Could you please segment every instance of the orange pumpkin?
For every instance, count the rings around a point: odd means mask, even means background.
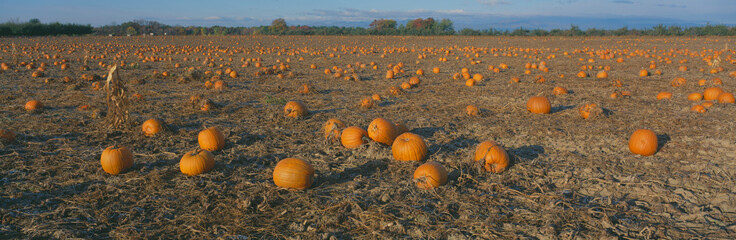
[[[672,95],[672,93],[670,92],[661,92],[659,93],[658,93],[656,98],[659,100],[666,99],[671,99]]]
[[[311,164],[304,160],[295,158],[285,158],[277,163],[273,171],[273,179],[275,184],[280,187],[292,189],[307,189],[313,184],[314,169]]]
[[[644,77],[649,76],[649,72],[645,69],[643,69],[639,71],[639,75],[640,77]]]
[[[398,136],[395,140],[392,145],[392,153],[395,159],[401,161],[421,161],[426,157],[427,153],[427,146],[425,142],[422,137],[413,133],[407,132]]]
[[[685,79],[681,77],[678,77],[672,80],[674,81],[671,82],[671,86],[675,87],[679,87],[685,85],[687,81]]]
[[[596,74],[596,78],[602,79],[604,78],[608,78],[608,73],[605,71],[600,71]]]
[[[360,106],[364,108],[368,109],[373,107],[374,103],[373,99],[369,97],[367,97],[362,99],[361,98]]]
[[[432,189],[443,185],[447,183],[448,177],[448,173],[446,169],[438,162],[431,161],[426,163],[419,166],[415,171],[413,175],[413,178],[416,182],[418,188],[426,190]]]
[[[163,123],[161,120],[155,119],[150,119],[146,121],[145,121],[142,126],[142,130],[145,136],[152,136],[162,131],[163,127]]]
[[[198,150],[190,151],[184,154],[179,163],[181,172],[187,175],[192,176],[208,172],[214,167],[214,157],[209,151],[201,149],[196,149]]]
[[[33,112],[39,111],[42,110],[43,106],[43,105],[40,101],[36,100],[31,100],[26,103],[24,107],[26,111]]]
[[[410,83],[406,82],[402,82],[402,84],[400,85],[402,89],[409,89],[413,86]]]
[[[468,79],[465,84],[465,85],[470,87],[475,86],[476,82],[474,79]]]
[[[468,105],[465,111],[468,116],[477,116],[480,110],[474,105]]]
[[[344,147],[351,149],[360,147],[362,144],[367,143],[368,134],[367,131],[359,127],[352,126],[342,130],[341,137],[341,142]]]
[[[104,150],[101,156],[101,164],[104,171],[115,176],[133,166],[133,154],[127,147],[123,147],[111,146]]]
[[[568,93],[567,89],[563,87],[559,86],[558,86],[553,89],[553,94],[556,95],[564,95]]]
[[[7,143],[12,142],[14,142],[16,138],[16,134],[10,130],[8,129],[4,129],[0,130],[0,140]]]
[[[714,100],[718,99],[718,96],[724,91],[719,87],[711,87],[706,89],[705,88],[703,95],[704,100]]]
[[[688,100],[694,101],[698,101],[703,99],[703,95],[700,93],[692,93],[687,96]]]
[[[420,83],[420,79],[417,77],[411,77],[409,81],[409,85],[410,84],[413,86],[415,86],[419,84]]]
[[[333,119],[326,120],[328,121],[324,124],[323,128],[325,139],[329,142],[336,142],[340,140],[341,131],[344,127],[345,129],[345,125],[342,121],[333,118]]]
[[[198,142],[201,148],[210,151],[215,151],[219,150],[223,148],[225,144],[225,138],[222,132],[216,127],[210,127],[199,132],[198,137]]]
[[[510,163],[510,159],[506,151],[500,146],[493,142],[489,141],[484,141],[477,145],[474,157],[474,162],[483,161],[482,163],[485,171],[496,173],[501,173],[508,167]]]
[[[527,110],[532,113],[541,114],[548,114],[551,110],[551,105],[549,101],[546,97],[542,96],[535,96],[528,99],[527,104]]]
[[[581,71],[577,73],[577,75],[579,78],[583,78],[588,77],[588,74],[586,73],[587,72]]]
[[[629,143],[629,148],[632,153],[637,154],[644,156],[648,156],[652,155],[656,153],[658,144],[658,140],[656,135],[653,131],[646,129],[638,129],[630,136]]]
[[[440,73],[440,68],[436,67],[432,69],[433,73],[438,74],[436,73]]]
[[[693,112],[702,113],[706,112],[706,108],[702,105],[696,105],[692,107],[691,106],[691,111]]]
[[[375,118],[369,125],[367,131],[370,138],[374,141],[387,145],[392,145],[395,139],[398,135],[398,130],[392,122],[382,118]]]
[[[603,113],[602,108],[601,108],[596,104],[592,103],[590,104],[586,104],[581,106],[578,110],[579,113],[582,118],[587,119],[592,116],[597,116]]]
[[[308,111],[306,106],[300,102],[296,101],[288,101],[284,108],[284,112],[287,117],[296,118],[305,117],[308,113]]]
[[[736,102],[736,99],[735,99],[733,94],[728,92],[724,92],[719,95],[718,100],[719,103],[730,103],[732,104]]]
[[[386,79],[393,79],[394,77],[394,72],[392,70],[388,70],[386,74]]]
[[[382,100],[381,96],[377,94],[374,94],[370,97],[375,101],[380,101]]]

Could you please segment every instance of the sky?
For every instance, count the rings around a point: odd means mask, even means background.
[[[682,27],[716,24],[736,25],[736,0],[364,0],[360,1],[346,0],[327,0],[319,1],[297,0],[238,1],[232,0],[130,0],[122,1],[100,0],[27,0],[19,1],[1,0],[5,2],[0,10],[0,22],[13,21],[23,22],[36,18],[45,23],[52,22],[87,24],[97,27],[140,19],[155,21],[169,25],[194,26],[252,26],[269,25],[275,18],[284,18],[288,25],[367,27],[375,19],[393,19],[404,25],[410,19],[431,17],[437,20],[447,18],[453,21],[456,31],[463,28],[484,29],[515,29],[521,27],[528,29],[569,29],[572,24],[584,29],[591,28],[614,29],[623,27],[634,28],[646,28],[659,24],[684,26]]]

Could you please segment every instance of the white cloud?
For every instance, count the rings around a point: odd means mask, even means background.
[[[223,18],[219,16],[207,16],[209,17],[205,17],[202,19],[207,20],[220,20]]]
[[[509,2],[504,0],[477,0],[477,2],[485,5],[492,6],[493,6],[501,4],[509,4]]]

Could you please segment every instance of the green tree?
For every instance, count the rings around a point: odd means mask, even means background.
[[[270,31],[273,33],[279,34],[283,34],[288,30],[288,26],[283,18],[280,18],[273,20],[270,27]]]
[[[126,30],[126,34],[133,36],[131,35],[137,35],[137,33],[136,29],[131,26],[129,26]]]

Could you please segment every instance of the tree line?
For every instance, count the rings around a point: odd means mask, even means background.
[[[38,19],[32,19],[25,23],[13,22],[0,23],[0,36],[38,36],[61,35],[85,35],[94,33],[94,29],[91,25],[69,24],[64,24],[57,22],[45,24],[40,22]]]
[[[518,28],[513,30],[505,29],[477,29],[465,28],[455,31],[452,20],[446,19],[436,20],[432,18],[419,18],[411,20],[404,24],[400,24],[394,19],[376,19],[366,27],[311,26],[301,25],[288,25],[284,19],[280,18],[274,20],[271,25],[248,27],[236,27],[214,26],[209,27],[195,26],[171,26],[154,21],[140,20],[131,21],[120,24],[112,24],[93,28],[89,25],[52,23],[43,25],[37,18],[25,23],[7,22],[0,25],[0,36],[33,36],[56,35],[84,35],[89,34],[100,35],[131,36],[144,34],[165,35],[416,35],[420,36],[443,35],[488,36],[703,36],[707,35],[722,36],[736,36],[736,26],[712,25],[686,27],[658,25],[650,28],[639,29],[624,27],[617,29],[603,29],[591,28],[584,30],[575,25],[571,25],[569,29],[554,29],[550,30]]]

